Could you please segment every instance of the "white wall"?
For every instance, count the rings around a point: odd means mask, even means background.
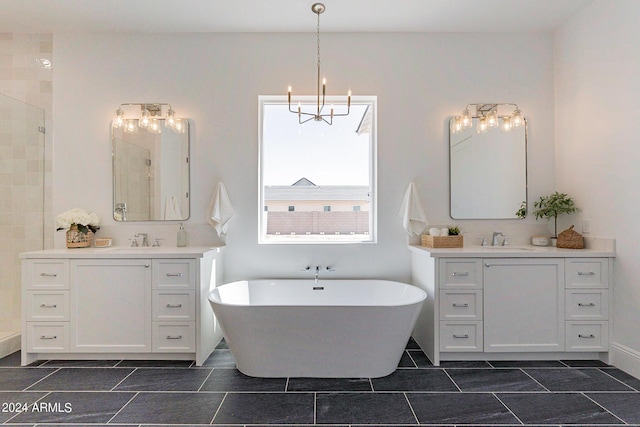
[[[304,276],[300,269],[306,265],[333,265],[336,277],[377,277],[408,281],[410,277],[407,237],[397,213],[407,183],[415,181],[432,225],[459,224],[469,244],[497,229],[508,233],[512,244],[524,243],[532,233],[548,226],[532,219],[503,221],[454,221],[449,218],[448,173],[448,119],[472,102],[518,102],[529,121],[529,201],[554,190],[553,36],[534,34],[322,34],[322,66],[328,80],[328,94],[344,94],[349,88],[357,95],[378,95],[378,244],[364,245],[257,245],[258,201],[257,169],[258,161],[258,95],[284,94],[289,84],[299,93],[315,93],[315,34],[209,34],[169,35],[55,34],[54,137],[54,214],[76,206],[96,211],[104,221],[99,236],[113,235],[120,245],[137,232],[149,232],[151,238],[164,236],[166,245],[175,245],[176,224],[162,225],[149,223],[117,224],[111,219],[111,152],[109,124],[118,105],[124,102],[170,102],[179,115],[186,115],[192,122],[192,215],[186,224],[191,244],[215,242],[215,234],[206,221],[206,208],[217,180],[224,180],[237,213],[230,223],[225,259],[225,279]],[[63,246],[62,232],[54,237],[57,248]]]
[[[640,180],[640,107],[640,51],[637,44],[640,39],[640,2],[633,0],[596,0],[581,13],[558,31],[555,36],[556,131],[556,173],[558,189],[575,196],[576,204],[582,209],[581,218],[591,220],[591,235],[616,237],[617,257],[615,263],[615,284],[613,353],[616,365],[640,377],[640,271],[640,228],[638,222],[640,215],[640,201],[637,197]]]

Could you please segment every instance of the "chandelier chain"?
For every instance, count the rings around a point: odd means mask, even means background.
[[[319,69],[321,64],[320,57],[320,12],[318,12],[317,15],[317,65]]]

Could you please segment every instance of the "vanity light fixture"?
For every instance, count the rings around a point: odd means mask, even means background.
[[[525,120],[522,112],[516,104],[512,103],[473,103],[467,105],[463,111],[461,116],[455,116],[450,125],[450,130],[452,134],[459,133],[473,126],[473,118],[478,118],[476,129],[476,133],[485,133],[492,128],[499,128],[503,132],[510,132],[516,127],[525,126]],[[512,109],[510,114],[504,114],[500,115],[499,111],[500,107]],[[470,107],[475,107],[475,116],[472,116]]]
[[[120,105],[116,112],[112,125],[113,128],[123,128],[124,132],[129,133],[137,133],[139,128],[143,128],[152,133],[158,134],[162,132],[162,127],[159,119],[163,119],[163,106],[167,109],[164,127],[172,130],[177,133],[186,133],[186,128],[184,119],[175,117],[175,110],[167,103],[125,103]],[[140,106],[139,119],[125,118],[125,109],[134,106]]]
[[[311,10],[317,15],[317,85],[316,108],[316,112],[303,112],[301,103],[298,103],[296,110],[291,108],[292,89],[290,85],[288,88],[288,101],[289,111],[298,115],[299,123],[302,124],[310,120],[323,121],[331,125],[334,117],[342,116],[346,116],[350,113],[351,91],[348,91],[347,100],[347,109],[346,113],[336,113],[332,104],[329,112],[323,112],[325,106],[326,84],[326,78],[322,78],[322,86],[320,78],[320,16],[326,9],[325,5],[321,3],[315,3],[311,6]],[[302,116],[311,116],[303,120]]]

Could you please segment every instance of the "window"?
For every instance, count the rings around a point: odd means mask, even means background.
[[[332,125],[312,120],[300,126],[297,115],[289,111],[286,97],[261,96],[259,100],[260,126],[260,165],[259,181],[260,195],[259,206],[266,207],[260,211],[259,230],[259,243],[360,243],[376,241],[376,127],[376,97],[352,97],[350,115],[342,117],[334,117]],[[303,98],[301,109],[312,112],[315,108],[315,97]],[[347,107],[343,98],[333,102],[333,107],[337,114],[346,111]],[[332,101],[327,99],[327,109]]]

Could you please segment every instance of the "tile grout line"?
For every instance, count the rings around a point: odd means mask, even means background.
[[[632,390],[638,392],[639,390],[633,387],[621,380],[615,377],[607,372],[606,369],[604,371],[602,368],[598,368],[599,371],[619,382],[624,385],[628,387]]]
[[[229,393],[227,392],[225,392],[223,397],[211,420],[209,424],[213,424],[214,421],[219,412],[227,397]]]
[[[42,400],[46,397],[50,395],[53,392],[47,391],[45,391],[43,396],[42,396],[34,401],[32,404],[33,405],[34,405]],[[4,424],[8,423],[13,419],[22,413],[20,412],[16,412],[16,414],[12,416],[3,422],[0,422],[0,424]]]
[[[452,382],[455,385],[459,392],[463,392],[462,390],[455,381],[450,375],[447,371],[447,369],[445,368],[441,368],[442,370]]]
[[[205,383],[206,383],[213,373],[213,372],[215,368],[212,368],[211,370],[200,386],[198,388],[196,391],[196,392],[200,392]]]
[[[515,417],[515,419],[523,425],[526,425],[508,406],[499,398],[496,392],[492,392],[494,393],[491,393],[510,413]]]
[[[410,351],[407,349],[405,349],[405,351],[409,357],[411,361],[414,365],[414,368],[418,368],[418,366],[414,359],[413,358]]]
[[[578,393],[582,395],[594,403],[599,407],[601,408],[609,414],[613,416],[624,424],[627,425],[628,423],[609,410],[599,403],[587,395],[586,392],[585,392]]]
[[[120,412],[121,412],[141,393],[139,392],[134,392],[134,394],[118,411],[108,420],[106,424],[109,424],[114,418],[118,416]]]
[[[38,391],[36,390],[28,390],[32,387],[37,384],[41,382],[52,375],[60,371],[62,369],[60,368],[56,368],[54,371],[45,376],[39,380],[33,383],[27,387],[22,390],[23,391]]]
[[[550,392],[552,391],[550,390],[536,379],[525,370],[522,368],[520,368],[518,369],[530,378],[537,384],[541,386],[545,391]]]
[[[420,421],[417,416],[415,412],[407,395],[407,392],[403,392],[405,399],[408,404],[411,411],[417,424],[420,425]]]
[[[135,368],[120,381],[113,387],[108,391],[116,391],[115,389],[121,384],[135,372],[137,371],[137,368]]]

